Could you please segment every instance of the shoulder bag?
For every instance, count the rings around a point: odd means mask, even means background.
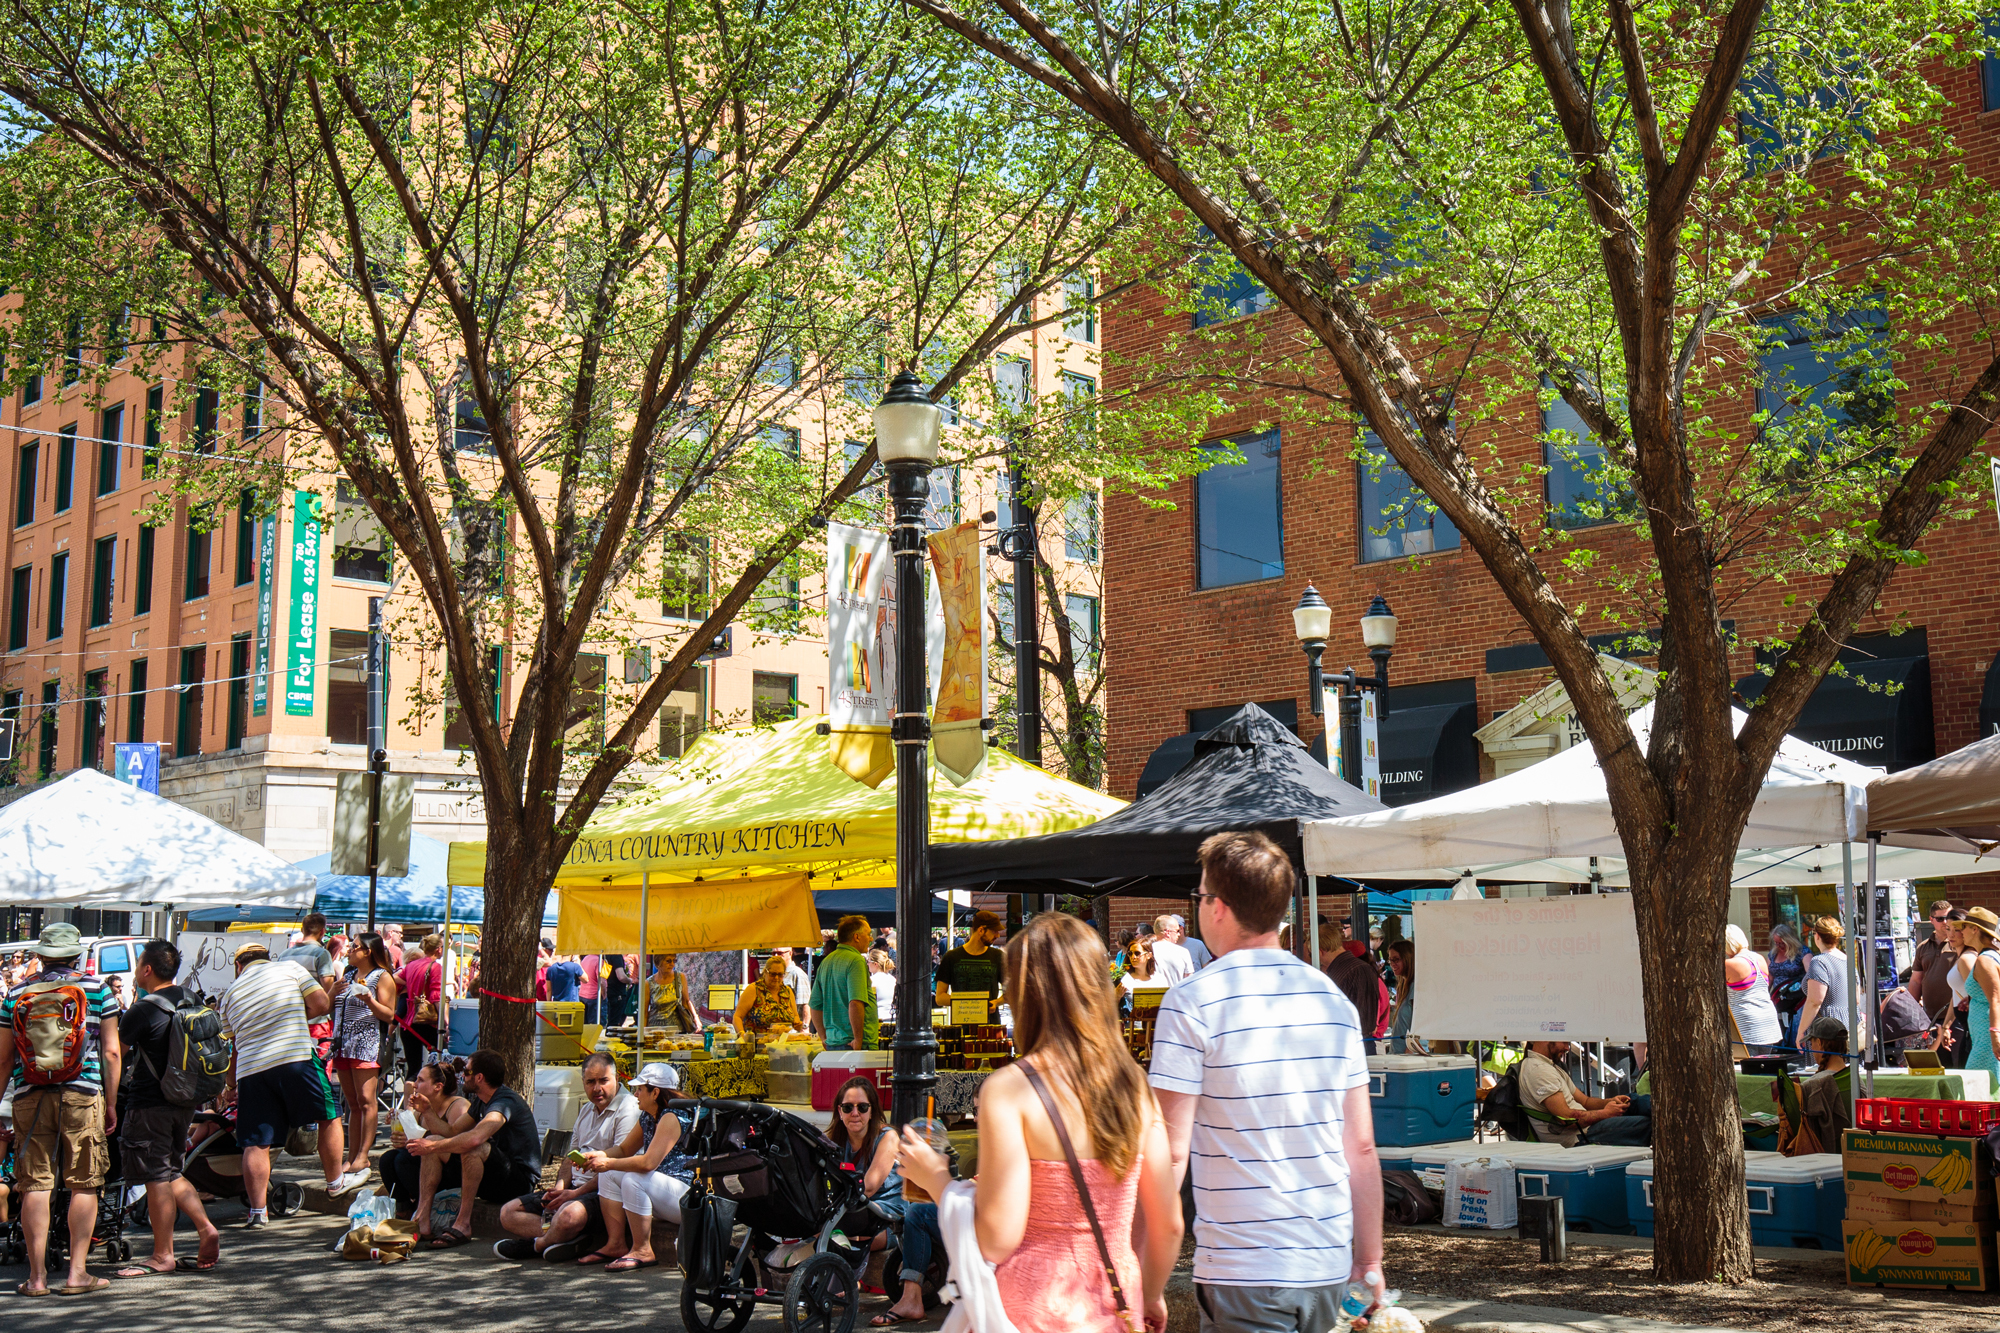
[[[1078,1198],[1088,1221],[1122,1322],[1135,1333],[1143,1333],[1143,1324],[1134,1318],[1111,1257],[1078,1159],[1075,1153],[1063,1119],[1051,1094],[1031,1063],[1022,1060],[1019,1066],[1042,1101],[1063,1151]]]

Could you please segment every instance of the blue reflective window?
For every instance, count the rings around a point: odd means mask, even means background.
[[[1542,413],[1546,475],[1546,495],[1552,524],[1571,529],[1630,519],[1633,507],[1631,492],[1602,475],[1606,464],[1605,451],[1575,408],[1558,395]],[[1544,392],[1553,392],[1545,380]]]
[[[1759,321],[1768,341],[1761,355],[1756,409],[1764,414],[1763,439],[1816,452],[1823,435],[1849,427],[1872,428],[1890,423],[1894,410],[1893,371],[1888,353],[1886,318],[1879,310],[1861,309],[1822,324],[1795,314]]]
[[[1459,547],[1460,532],[1443,513],[1430,508],[1403,468],[1392,459],[1379,438],[1371,430],[1363,430],[1363,442],[1371,457],[1358,463],[1361,560],[1374,562]]]
[[[1224,455],[1195,477],[1195,502],[1198,548],[1198,587],[1218,587],[1280,576],[1284,573],[1280,471],[1280,435],[1276,430],[1231,440],[1244,458],[1239,463]]]
[[[1192,326],[1198,329],[1271,309],[1275,303],[1272,293],[1250,274],[1232,254],[1219,250],[1197,257],[1194,267],[1197,281],[1198,303],[1192,317]],[[1204,241],[1213,241],[1213,233],[1205,225],[1199,233]]]
[[[1982,21],[1983,44],[1980,65],[1983,111],[2000,110],[2000,13],[1989,15]]]

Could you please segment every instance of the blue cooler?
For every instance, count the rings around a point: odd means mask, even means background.
[[[1396,1170],[1409,1171],[1417,1170],[1414,1160],[1402,1149],[1382,1149],[1378,1144],[1378,1156],[1381,1170],[1386,1171]]]
[[[469,1056],[479,1049],[479,1000],[475,998],[459,998],[451,1001],[449,1011],[449,1037],[446,1054],[453,1057]]]
[[[1473,1132],[1476,1079],[1475,1061],[1469,1056],[1376,1055],[1367,1057],[1375,1138],[1379,1146],[1398,1147],[1464,1141]]]
[[[1786,1158],[1774,1153],[1746,1152],[1745,1156],[1747,1197],[1753,1244],[1775,1247],[1841,1250],[1846,1200],[1841,1155],[1823,1154]],[[1627,1201],[1640,1235],[1653,1236],[1653,1161],[1647,1160],[1627,1167]]]
[[[1565,1203],[1565,1222],[1568,1229],[1595,1233],[1632,1234],[1633,1221],[1628,1212],[1627,1166],[1653,1156],[1649,1148],[1583,1145],[1568,1149],[1557,1143],[1507,1143],[1498,1149],[1514,1166],[1521,1198],[1562,1197]]]

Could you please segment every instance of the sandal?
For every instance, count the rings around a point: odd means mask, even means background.
[[[430,1249],[437,1250],[453,1248],[469,1243],[472,1239],[471,1235],[453,1226],[442,1233],[433,1237],[430,1242]]]
[[[657,1266],[657,1259],[640,1259],[628,1254],[606,1264],[606,1272],[630,1272]]]
[[[98,1293],[108,1289],[113,1285],[109,1279],[93,1276],[87,1284],[80,1286],[65,1286],[54,1289],[59,1296],[78,1296]]]
[[[176,1271],[183,1273],[199,1273],[213,1271],[219,1264],[219,1254],[214,1258],[204,1261],[197,1257],[181,1256],[176,1259]]]
[[[623,1255],[611,1255],[598,1250],[578,1258],[575,1262],[580,1266],[593,1266],[608,1265],[617,1259],[624,1257]]]
[[[874,1317],[870,1322],[869,1326],[873,1328],[887,1328],[907,1322],[911,1323],[922,1322],[923,1317],[899,1314],[891,1312],[885,1312]]]
[[[115,1270],[113,1276],[120,1280],[133,1280],[146,1277],[170,1275],[180,1270],[178,1265],[186,1260],[178,1260],[175,1268],[161,1270],[142,1263]]]
[[[28,1281],[24,1281],[17,1285],[16,1292],[17,1296],[28,1298],[38,1298],[50,1296],[54,1294],[53,1290],[46,1287],[40,1290],[30,1290]]]

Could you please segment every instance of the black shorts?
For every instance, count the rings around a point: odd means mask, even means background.
[[[181,1177],[184,1168],[187,1136],[194,1112],[192,1107],[165,1105],[129,1108],[119,1121],[124,1180],[128,1186],[173,1182]]]
[[[497,1151],[489,1151],[477,1193],[478,1198],[497,1205],[530,1194],[539,1194],[539,1174],[531,1172],[526,1165],[501,1156]]]
[[[240,1148],[268,1148],[281,1143],[294,1128],[339,1120],[338,1107],[323,1067],[314,1059],[284,1064],[240,1078],[237,1090],[237,1140]]]
[[[609,1237],[603,1222],[601,1200],[594,1191],[572,1201],[584,1209],[586,1216],[584,1228],[575,1242],[594,1247]],[[516,1201],[524,1211],[546,1215],[545,1191],[534,1191],[520,1195]]]

